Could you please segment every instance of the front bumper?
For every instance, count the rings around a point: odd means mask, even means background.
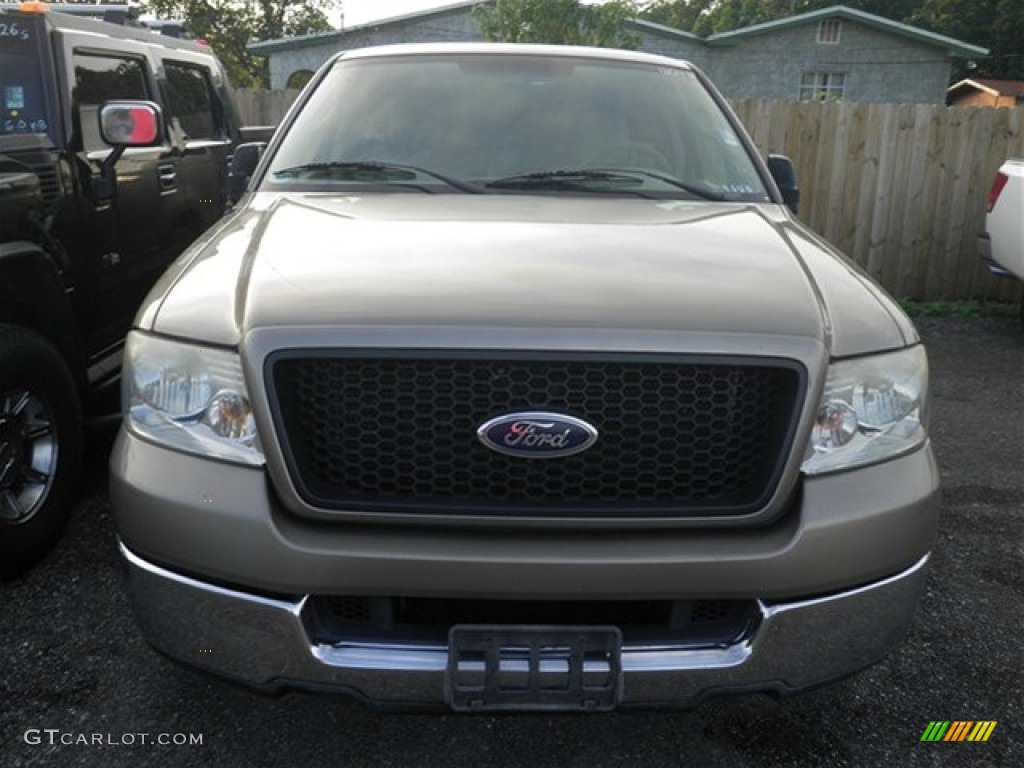
[[[310,638],[306,599],[274,599],[216,586],[166,570],[139,557],[122,543],[121,551],[127,570],[127,584],[136,615],[146,637],[156,648],[183,662],[264,690],[299,689],[348,693],[378,707],[411,708],[443,706],[448,652],[446,645],[370,642],[340,637],[327,644]],[[622,647],[621,706],[691,706],[711,694],[760,691],[790,693],[849,675],[881,659],[906,631],[924,584],[928,555],[904,571],[865,586],[805,600],[758,603],[760,619],[750,634],[729,645],[716,647],[627,644]]]
[[[681,528],[587,531],[566,528],[482,530],[436,526],[358,525],[302,520],[281,507],[263,469],[233,465],[176,452],[140,439],[122,429],[111,457],[110,491],[119,534],[128,548],[150,561],[214,584],[240,585],[245,592],[281,595],[359,595],[462,598],[485,600],[610,600],[699,599],[788,601],[852,589],[901,572],[930,551],[937,527],[939,507],[938,474],[930,445],[896,460],[847,472],[804,478],[792,508],[772,525],[748,528],[695,530]]]

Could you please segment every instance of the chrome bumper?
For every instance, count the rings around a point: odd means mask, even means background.
[[[339,641],[327,645],[311,641],[306,629],[305,600],[272,599],[207,584],[172,572],[145,561],[121,544],[129,591],[138,622],[148,640],[158,649],[184,663],[269,691],[290,688],[347,693],[381,707],[414,708],[443,705],[448,649],[441,645],[416,645]],[[925,581],[927,555],[904,572],[859,588],[801,601],[759,603],[761,618],[755,631],[741,642],[723,647],[622,646],[622,706],[689,706],[714,693],[762,691],[789,693],[846,676],[880,660],[904,634]]]

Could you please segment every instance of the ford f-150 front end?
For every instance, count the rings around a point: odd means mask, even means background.
[[[928,362],[912,325],[882,290],[796,220],[738,123],[699,72],[679,61],[633,53],[540,47],[448,45],[371,49],[339,55],[320,72],[267,149],[236,212],[198,241],[164,277],[141,309],[126,352],[123,426],[112,457],[112,489],[131,595],[142,630],[155,646],[184,662],[260,687],[345,691],[382,706],[450,706],[457,710],[581,710],[688,704],[727,691],[791,692],[847,675],[882,658],[905,630],[922,587],[936,526],[938,477],[926,431]]]

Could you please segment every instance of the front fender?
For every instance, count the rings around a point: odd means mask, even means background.
[[[63,281],[52,256],[37,244],[29,241],[14,241],[0,244],[0,322],[13,324],[32,329],[43,336],[56,347],[69,366],[81,391],[85,388],[85,360],[78,325],[65,291]]]

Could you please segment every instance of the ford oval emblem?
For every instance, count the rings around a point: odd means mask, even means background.
[[[481,425],[477,431],[478,437],[484,445],[493,450],[507,455],[528,458],[551,458],[568,456],[584,451],[595,443],[598,437],[597,429],[585,421],[568,415],[546,412],[519,412],[496,417]]]

